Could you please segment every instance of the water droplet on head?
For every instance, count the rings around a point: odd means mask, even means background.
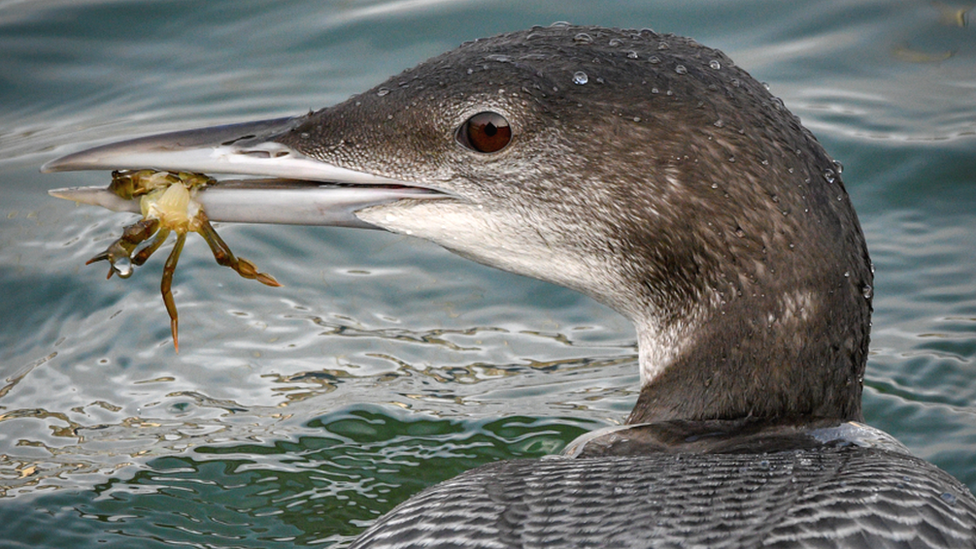
[[[513,59],[509,56],[500,54],[493,54],[486,56],[486,60],[505,63],[511,63]]]
[[[721,69],[721,63],[717,60],[712,59],[714,60],[709,61],[709,67],[716,70]]]
[[[940,495],[941,499],[953,506],[957,501],[956,496],[948,492],[945,492]]]
[[[588,44],[593,42],[593,37],[586,33],[582,32],[575,35],[573,39],[575,43],[582,44]]]
[[[578,85],[585,85],[588,81],[588,75],[582,71],[578,71],[573,74],[573,82]]]
[[[390,89],[380,87],[376,92],[377,96],[381,96],[380,97],[388,95],[390,93]]]
[[[871,299],[873,296],[873,289],[871,285],[867,284],[865,284],[862,288],[862,293],[865,299]]]
[[[687,73],[687,68],[683,65],[680,64],[675,66],[675,72],[682,75]]]
[[[551,24],[550,27],[567,27],[571,26],[571,23],[566,21],[556,21]]]
[[[624,42],[620,39],[618,38],[614,38],[609,41],[608,45],[611,47],[617,47],[621,46]]]
[[[653,55],[648,58],[648,62],[652,64],[657,64],[661,61],[659,57],[655,55]]]
[[[632,51],[628,51],[627,56],[628,58],[633,59],[638,59],[639,57],[638,53],[636,51],[630,50]]]
[[[833,163],[834,169],[837,174],[842,174],[844,169],[844,167],[842,163],[838,161],[835,160],[831,163]]]
[[[829,183],[834,183],[835,179],[835,174],[834,170],[828,168],[824,170],[823,175],[825,180]]]

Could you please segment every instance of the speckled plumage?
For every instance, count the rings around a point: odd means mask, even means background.
[[[500,462],[475,469],[420,493],[383,517],[350,547],[355,548],[565,548],[588,547],[613,548],[766,547],[801,548],[828,547],[859,548],[972,548],[976,543],[976,503],[963,484],[918,458],[877,449],[830,445],[819,448],[763,454],[662,454],[611,458],[523,460]]]

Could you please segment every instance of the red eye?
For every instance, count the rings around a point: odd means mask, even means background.
[[[490,112],[482,112],[472,116],[457,131],[456,138],[459,143],[472,150],[484,153],[494,153],[504,148],[512,140],[511,128],[507,120],[498,113]]]

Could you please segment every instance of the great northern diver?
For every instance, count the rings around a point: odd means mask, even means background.
[[[201,191],[198,199],[213,220],[367,226],[428,239],[470,259],[579,290],[629,317],[637,327],[641,393],[625,426],[584,436],[557,458],[500,462],[484,466],[422,492],[387,514],[353,543],[353,547],[970,547],[976,546],[976,500],[965,486],[934,466],[914,457],[889,435],[862,424],[861,397],[872,307],[872,265],[838,167],[785,105],[722,53],[681,37],[650,32],[561,25],[506,34],[461,45],[342,103],[304,116],[166,134],[92,149],[53,161],[46,170],[141,168],[274,176]],[[60,190],[57,195],[123,209],[130,207],[104,191]]]

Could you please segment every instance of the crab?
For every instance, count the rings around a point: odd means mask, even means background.
[[[173,276],[188,232],[197,232],[207,242],[218,264],[231,268],[244,278],[256,280],[266,285],[276,287],[281,285],[273,276],[258,271],[252,262],[234,255],[212,226],[201,204],[195,200],[195,193],[216,181],[205,174],[185,172],[172,172],[144,169],[140,170],[117,170],[112,172],[112,181],[108,190],[124,200],[139,200],[142,218],[124,228],[122,236],[116,240],[103,252],[87,260],[86,265],[105,260],[110,263],[107,279],[116,274],[121,278],[127,278],[133,274],[133,266],[141,266],[164,244],[171,232],[176,232],[176,242],[164,265],[161,286],[162,297],[171,321],[171,329],[175,350],[179,353],[178,330],[178,313],[171,289]],[[140,248],[141,244],[150,239],[150,243]]]

